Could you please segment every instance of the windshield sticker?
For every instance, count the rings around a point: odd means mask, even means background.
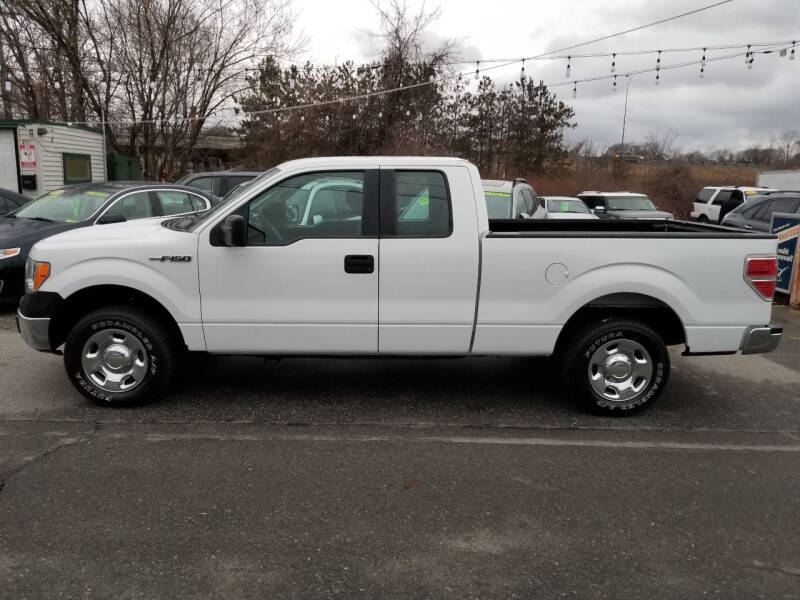
[[[483,193],[485,194],[483,195],[488,196],[509,197],[512,195],[510,193],[500,192],[487,192],[489,191]]]
[[[568,201],[562,201],[560,205],[561,206],[560,210],[562,211],[560,212],[569,212],[569,208],[570,204]]]
[[[65,223],[77,223],[78,221],[74,219],[67,219],[66,218]]]
[[[111,194],[102,192],[96,191],[88,191],[84,194],[91,196],[95,196],[102,197],[106,198],[110,196],[110,195]]]
[[[62,189],[58,190],[54,190],[48,193],[52,196],[58,195],[64,193],[64,190]]]

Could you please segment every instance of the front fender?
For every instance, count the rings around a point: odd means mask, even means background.
[[[178,323],[199,323],[201,319],[197,267],[193,262],[156,262],[145,264],[135,260],[121,258],[99,257],[85,260],[62,267],[55,261],[51,275],[42,286],[41,291],[57,291],[64,299],[81,290],[98,285],[117,285],[136,289],[152,297],[164,306]]]

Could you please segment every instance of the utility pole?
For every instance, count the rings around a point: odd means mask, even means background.
[[[620,153],[623,154],[625,153],[624,143],[627,113],[628,98],[630,83],[631,75],[626,75],[627,82],[626,85],[626,90],[624,108],[623,120],[622,127],[621,144],[621,148]]]
[[[103,157],[102,157],[104,169],[104,180],[108,182],[108,175],[107,171],[108,165],[108,161],[106,145],[106,127],[105,110],[103,105],[101,101],[100,111],[101,109],[101,118],[102,140],[102,151]]]

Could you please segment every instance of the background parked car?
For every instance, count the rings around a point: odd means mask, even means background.
[[[747,202],[725,216],[722,222],[723,225],[745,229],[751,229],[766,232],[770,230],[772,217],[774,213],[800,214],[800,192],[794,191],[778,191],[774,192],[768,192],[754,196]]]
[[[170,184],[145,183],[138,182],[100,182],[76,185],[54,190],[43,195],[8,215],[0,218],[0,299],[15,299],[21,296],[24,290],[24,269],[27,256],[33,244],[42,239],[70,229],[136,219],[193,213],[206,210],[213,205],[211,194],[196,189]]]
[[[533,219],[597,219],[598,217],[592,213],[586,204],[578,198],[562,196],[541,196],[539,199],[537,208],[533,215]]]
[[[756,195],[768,191],[774,191],[767,188],[755,187],[720,186],[707,186],[702,189],[693,203],[693,208],[690,214],[690,219],[702,222],[720,223],[727,214]]]
[[[178,180],[175,185],[184,185],[203,190],[221,198],[225,196],[227,193],[241,184],[250,181],[262,173],[262,171],[231,171],[202,172],[189,174]]]
[[[626,192],[610,192],[586,191],[577,195],[599,218],[623,218],[674,219],[674,215],[666,211],[660,211],[645,194]]]
[[[522,178],[517,178],[511,181],[497,180],[482,180],[489,219],[529,218],[538,204],[538,198],[534,189]]]
[[[0,215],[4,215],[17,209],[30,201],[31,199],[11,190],[0,188]]]

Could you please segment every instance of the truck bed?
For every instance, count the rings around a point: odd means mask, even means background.
[[[512,237],[571,237],[638,238],[642,237],[653,238],[704,238],[727,239],[733,238],[756,239],[775,239],[774,235],[769,233],[745,231],[723,226],[684,221],[679,221],[656,219],[612,219],[580,220],[510,219],[490,219],[489,224],[489,237],[507,238]]]

